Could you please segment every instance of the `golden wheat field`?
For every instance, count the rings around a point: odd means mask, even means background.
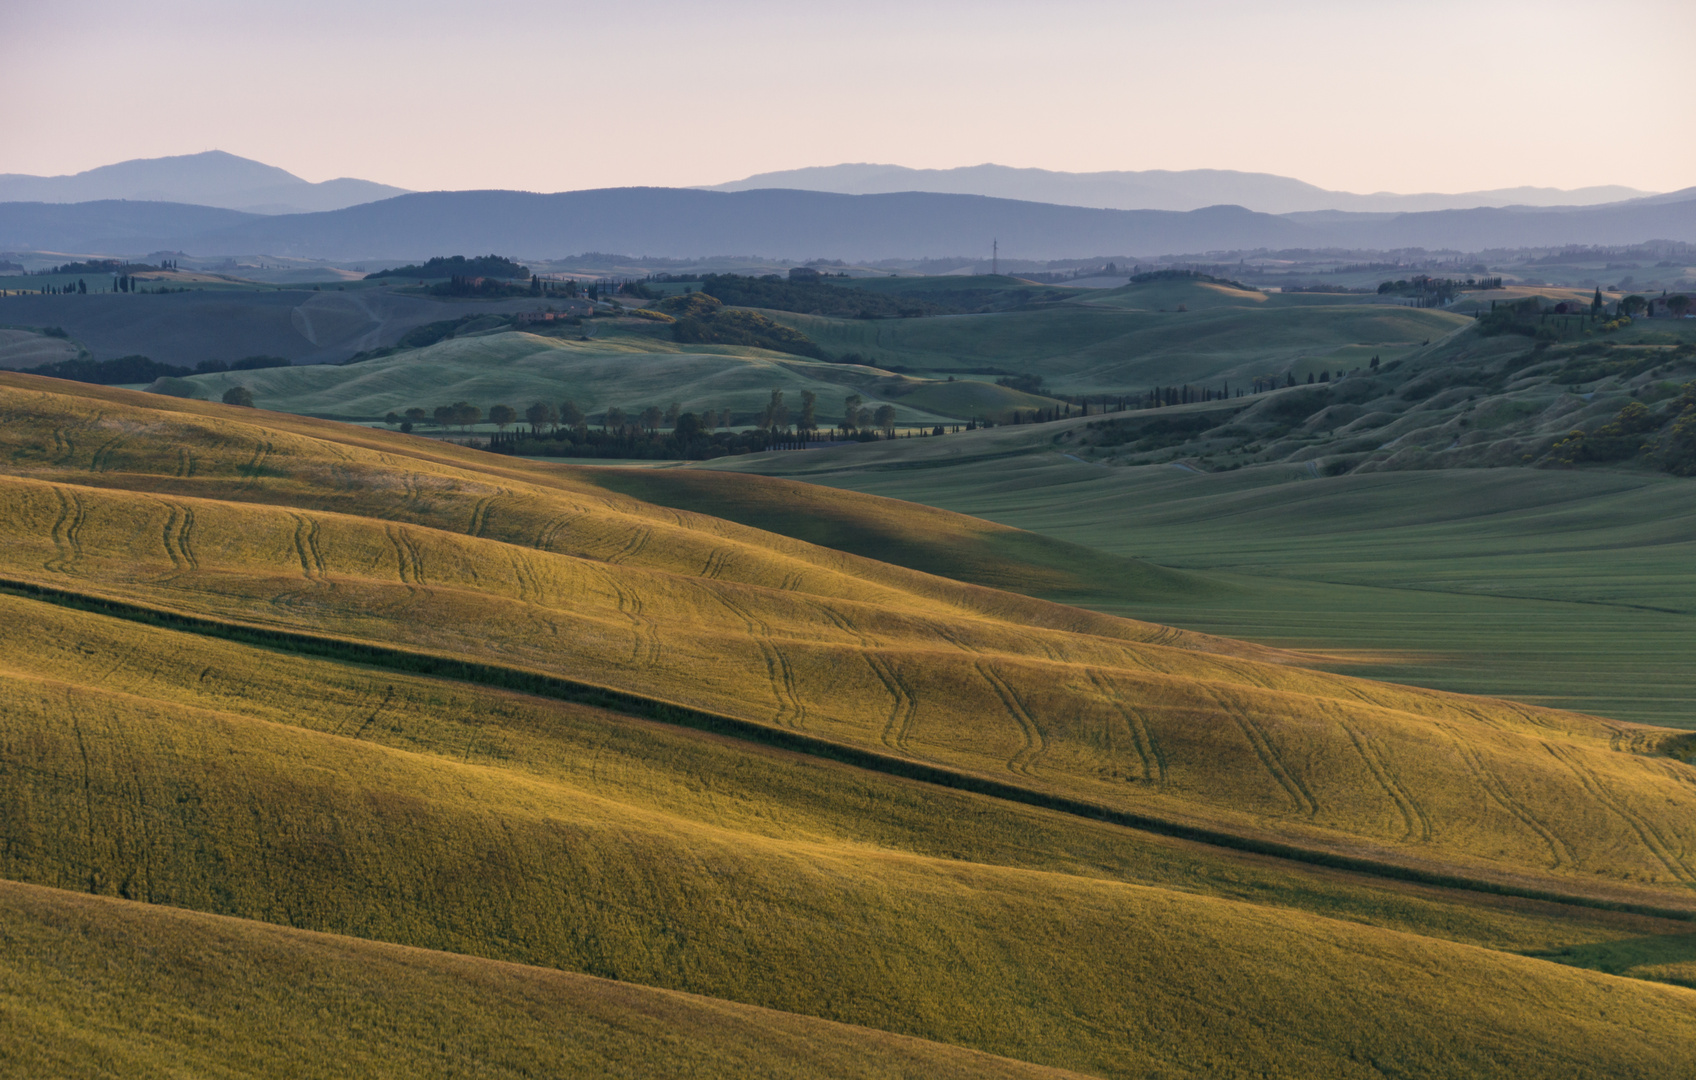
[[[1398,687],[1304,669],[1294,654],[1102,615],[899,567],[610,492],[590,470],[515,462],[427,440],[276,414],[0,374],[0,806],[3,891],[1,993],[24,1002],[35,984],[61,988],[0,1026],[0,1051],[67,1064],[113,1052],[90,1040],[51,1058],[51,1033],[97,1024],[115,1046],[144,1009],[168,1009],[134,1067],[164,1071],[206,1059],[215,1032],[291,1032],[350,995],[393,1072],[429,1067],[425,1014],[483,1041],[512,1030],[543,1060],[591,1069],[633,1030],[663,1032],[684,1063],[701,1043],[726,1075],[1022,1075],[1023,1062],[1099,1076],[1680,1075],[1696,1066],[1696,779],[1681,733],[1503,701]],[[935,553],[994,542],[1002,579],[1060,572],[1019,562],[1011,529],[854,495],[886,532],[903,526]],[[137,986],[186,957],[205,980],[84,1000],[63,990],[115,970]],[[240,983],[265,1003],[254,1011],[211,1010],[212,986]],[[551,1034],[569,1018],[583,1053],[571,1058]],[[467,980],[491,987],[489,1003],[455,1004]],[[394,971],[394,1000],[374,1001],[379,970]],[[523,1068],[490,1051],[491,1075]],[[1184,585],[1149,567],[1149,589]],[[292,964],[324,972],[302,990]],[[74,951],[52,945],[82,925]]]

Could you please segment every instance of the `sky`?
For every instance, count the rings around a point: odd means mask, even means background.
[[[1619,184],[1659,192],[1696,185],[1689,74],[1696,51],[1696,10],[1688,0],[1617,0],[1613,3],[1336,0],[1137,0],[772,2],[752,0],[480,4],[471,2],[82,0],[71,6],[0,0],[0,71],[8,88],[0,122],[0,173],[64,174],[127,159],[218,149],[273,164],[313,181],[348,175],[414,189],[512,188],[543,191],[626,185],[701,185],[802,166],[868,161],[934,169],[988,162],[1071,171],[1219,168],[1278,173],[1337,190],[1421,192]]]

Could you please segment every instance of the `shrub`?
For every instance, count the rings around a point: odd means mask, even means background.
[[[243,407],[253,407],[254,403],[253,395],[249,388],[237,385],[224,390],[221,400],[225,404]]]

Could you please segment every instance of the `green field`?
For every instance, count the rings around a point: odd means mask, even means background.
[[[1153,596],[1128,604],[1108,590],[1093,600],[1070,593],[1070,602],[1185,627],[1356,658],[1345,671],[1472,693],[1498,694],[1651,723],[1696,727],[1696,507],[1696,485],[1686,479],[1631,473],[1510,469],[1395,472],[1316,478],[1305,467],[1281,466],[1205,475],[1180,467],[1109,468],[1038,450],[914,469],[888,447],[763,456],[729,465],[895,497],[977,515],[1107,553],[1199,573],[1216,587],[1175,601]],[[968,436],[954,436],[951,445],[969,459]],[[1002,429],[972,440],[989,446]]]
[[[1354,365],[1363,348],[1392,359],[1403,350],[1466,325],[1467,319],[1446,312],[1406,308],[1380,302],[1376,298],[1248,293],[1203,283],[1162,281],[1105,290],[1078,291],[1077,299],[1036,309],[919,319],[845,320],[772,312],[771,317],[797,328],[832,353],[858,352],[885,367],[898,367],[934,376],[987,370],[1040,375],[1052,389],[1074,394],[1139,393],[1157,385],[1243,383],[1304,364]]]
[[[798,416],[802,391],[817,393],[820,422],[840,420],[845,396],[859,393],[873,409],[884,401],[895,406],[899,424],[925,426],[962,420],[991,411],[1053,407],[1053,400],[977,383],[915,379],[856,365],[830,363],[737,346],[678,345],[647,330],[597,326],[593,341],[510,331],[476,334],[347,366],[316,365],[192,376],[203,398],[215,400],[230,386],[247,385],[262,408],[341,419],[368,420],[416,406],[427,409],[465,399],[486,410],[494,404],[509,404],[521,413],[534,400],[556,405],[569,398],[593,416],[612,406],[639,412],[644,406],[678,403],[686,410],[729,410],[739,425],[753,422],[773,390],[783,390],[792,415]]]

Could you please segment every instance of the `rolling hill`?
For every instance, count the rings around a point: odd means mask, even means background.
[[[861,394],[874,409],[881,400],[895,404],[899,424],[931,425],[1003,410],[1053,407],[1055,400],[983,383],[916,379],[861,365],[825,362],[750,347],[676,344],[646,329],[598,325],[592,341],[509,330],[467,336],[342,367],[322,365],[197,375],[187,380],[207,400],[216,400],[231,386],[246,385],[264,408],[343,419],[376,420],[390,412],[468,400],[483,407],[504,402],[521,411],[537,399],[555,405],[568,398],[596,418],[612,405],[628,410],[679,403],[687,410],[729,411],[737,424],[753,423],[773,390],[782,390],[795,410],[804,391],[817,393],[820,422],[833,423],[841,417],[846,395]]]
[[[17,823],[0,852],[6,906],[4,986],[30,988],[104,971],[112,995],[34,995],[0,1027],[1,1045],[89,1053],[42,1033],[96,1027],[137,1054],[198,1055],[220,1031],[288,1033],[330,1014],[361,1025],[320,1024],[309,1046],[319,1060],[430,1061],[498,1031],[546,1044],[553,1016],[569,1016],[585,1063],[632,1032],[774,1073],[868,1070],[879,1053],[962,1072],[1018,1069],[963,1050],[1102,1076],[1683,1074],[1693,1066],[1691,965],[1693,770],[1680,732],[1502,701],[1372,683],[1304,668],[1301,656],[963,583],[608,490],[603,471],[522,462],[326,421],[2,374],[0,628],[0,818]],[[970,571],[1034,593],[1062,576],[1064,550],[945,514],[812,489],[828,520],[855,521],[939,562],[951,542]],[[1118,560],[1117,588],[1128,604],[1160,603],[1192,586],[1184,577]],[[695,492],[783,517],[785,484]],[[842,1065],[788,1065],[801,1038],[821,1038]],[[192,939],[197,979],[162,983],[148,973],[176,965]],[[229,985],[257,999],[258,1021],[213,1003]],[[617,986],[490,966],[493,961],[618,980]],[[676,1069],[657,1057],[635,1076]]]
[[[1070,302],[1027,310],[927,319],[865,321],[771,312],[771,317],[791,325],[832,353],[855,352],[876,358],[880,365],[932,376],[992,372],[1040,376],[1050,388],[1072,394],[1134,395],[1157,386],[1192,384],[1218,389],[1222,380],[1240,388],[1310,358],[1314,364],[1333,353],[1352,355],[1363,347],[1395,358],[1408,348],[1471,324],[1466,317],[1439,310],[1404,307],[1365,297],[1316,294],[1269,294],[1196,281],[1150,281],[1108,290],[1087,290]]]

